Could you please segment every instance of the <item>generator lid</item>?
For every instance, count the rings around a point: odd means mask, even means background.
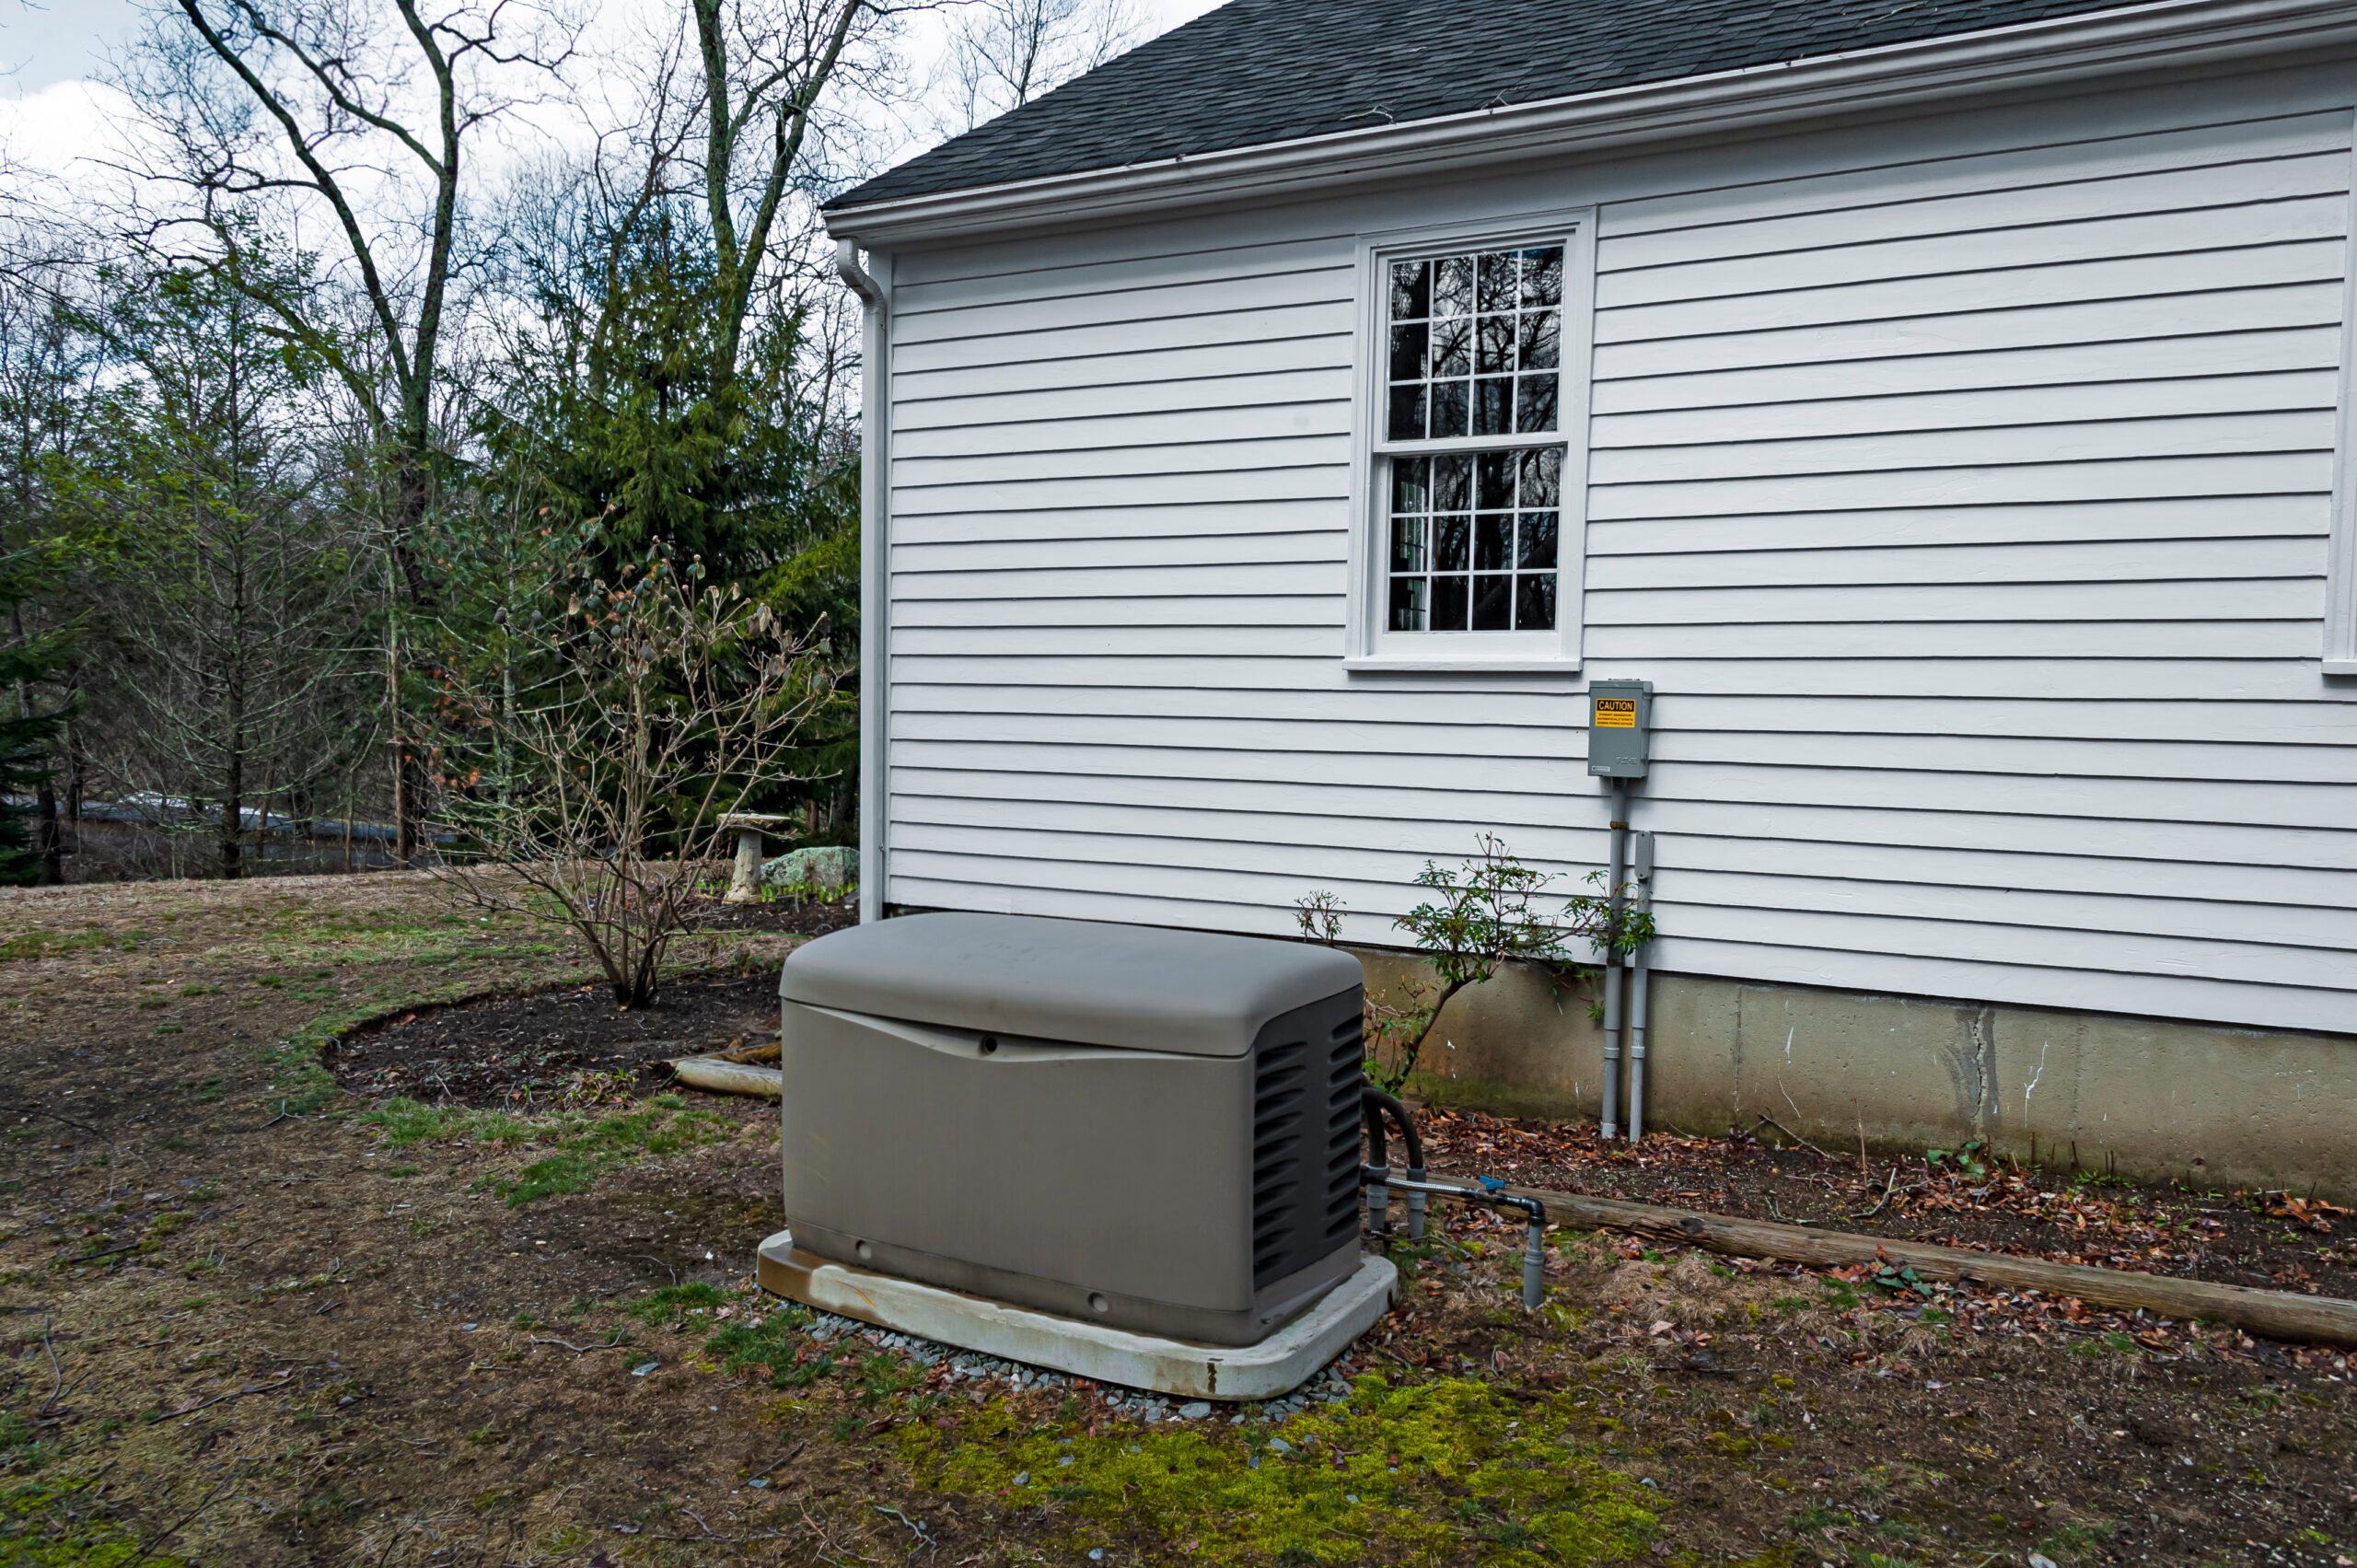
[[[938,1026],[1073,1042],[1216,1057],[1243,1057],[1269,1020],[1364,984],[1359,960],[1332,948],[1303,943],[1042,917],[945,912],[910,915],[842,930],[795,948],[784,962],[779,993],[789,1002]]]

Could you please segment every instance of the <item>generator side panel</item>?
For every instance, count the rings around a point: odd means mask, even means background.
[[[784,1005],[782,1117],[784,1212],[798,1246],[819,1255],[1061,1314],[1157,1333],[1238,1343],[1250,1339],[1254,1293],[1249,1235],[1238,1220],[1249,1210],[1249,1057],[1216,1058],[1024,1040],[852,1015],[788,1002]]]

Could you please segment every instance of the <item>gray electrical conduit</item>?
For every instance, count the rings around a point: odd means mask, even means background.
[[[1619,1133],[1618,1098],[1621,1051],[1621,955],[1616,941],[1623,907],[1622,889],[1627,834],[1627,784],[1617,779],[1606,781],[1610,826],[1608,881],[1608,911],[1603,986],[1603,1074],[1600,1135],[1608,1141]]]
[[[1643,1137],[1647,1024],[1649,1005],[1650,941],[1639,945],[1628,957],[1631,972],[1629,1020],[1628,1140],[1633,1144]],[[1641,909],[1650,909],[1650,884],[1655,869],[1655,839],[1651,831],[1634,834],[1631,875]]]
[[[1387,1191],[1395,1185],[1410,1197],[1411,1240],[1422,1239],[1424,1198],[1436,1194],[1522,1214],[1526,1219],[1523,1295],[1525,1308],[1535,1310],[1543,1301],[1546,1211],[1538,1200],[1452,1183],[1436,1183],[1425,1179],[1422,1143],[1411,1115],[1397,1098],[1369,1085],[1363,1086],[1362,1105],[1373,1161],[1362,1167],[1361,1179],[1367,1191],[1369,1225],[1379,1237],[1387,1230]],[[1407,1178],[1394,1178],[1389,1174],[1387,1142],[1383,1123],[1387,1116],[1399,1126],[1410,1166]]]

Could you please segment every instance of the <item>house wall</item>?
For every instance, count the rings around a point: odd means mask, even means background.
[[[1569,882],[1604,859],[1604,806],[1583,769],[1585,679],[1632,675],[1656,683],[1655,763],[1632,820],[1658,835],[1658,966],[1685,975],[2326,1033],[2357,1031],[2357,687],[2320,673],[2357,77],[2345,63],[1959,113],[1103,231],[901,253],[893,259],[888,901],[1281,933],[1310,889],[1341,895],[1354,942],[1384,943],[1423,860],[1460,858],[1483,829]],[[1364,231],[1594,203],[1599,213],[1584,655],[1579,678],[1345,672],[1355,236]]]
[[[1776,1142],[1802,1136],[1834,1153],[1854,1152],[1862,1137],[1887,1153],[1979,1142],[1992,1152],[2052,1167],[2177,1181],[2194,1189],[2283,1188],[2357,1202],[2351,1108],[2357,1103],[2357,1052],[2347,1037],[1689,975],[1655,978],[1646,1077],[1645,1131],[1716,1136],[1738,1127]],[[1453,1000],[1424,1051],[1409,1092],[1426,1102],[1565,1120],[1593,1120],[1600,1110],[1600,1031],[1587,1010],[1593,988],[1565,988],[1526,968]],[[1364,951],[1370,988],[1396,998],[1414,968],[1407,954]]]

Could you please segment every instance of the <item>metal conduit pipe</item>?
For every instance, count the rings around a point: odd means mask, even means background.
[[[1608,935],[1603,979],[1603,1075],[1600,1133],[1607,1141],[1619,1135],[1618,1097],[1621,1051],[1621,1025],[1620,952]],[[1608,892],[1609,934],[1618,932],[1623,906],[1622,889],[1627,834],[1627,785],[1617,779],[1607,781],[1607,795],[1609,814]]]
[[[1524,1254],[1523,1301],[1526,1308],[1535,1309],[1543,1302],[1546,1211],[1538,1200],[1456,1184],[1422,1181],[1411,1184],[1425,1194],[1453,1198],[1522,1214],[1527,1223]],[[1378,1181],[1408,1188],[1411,1184],[1389,1177],[1387,1172],[1371,1167],[1362,1167],[1362,1182],[1372,1186]]]
[[[1368,1230],[1379,1237],[1387,1234],[1388,1226],[1387,1202],[1389,1169],[1383,1109],[1373,1097],[1379,1092],[1368,1086],[1363,1087],[1362,1109],[1370,1162],[1362,1167],[1362,1181],[1366,1192]]]
[[[1631,972],[1629,1019],[1628,1139],[1632,1144],[1642,1139],[1643,1129],[1643,1104],[1649,995],[1649,942],[1639,945],[1629,956]],[[1655,838],[1651,831],[1634,834],[1631,877],[1640,909],[1650,908],[1650,881],[1654,872]]]
[[[1377,1109],[1397,1126],[1405,1153],[1404,1176],[1408,1183],[1422,1182],[1427,1176],[1420,1133],[1406,1106],[1395,1097],[1371,1085],[1363,1085],[1363,1106]],[[1422,1240],[1425,1229],[1425,1194],[1410,1185],[1406,1191],[1407,1235],[1411,1243]],[[1376,1165],[1387,1167],[1387,1153],[1379,1144],[1376,1150]]]

